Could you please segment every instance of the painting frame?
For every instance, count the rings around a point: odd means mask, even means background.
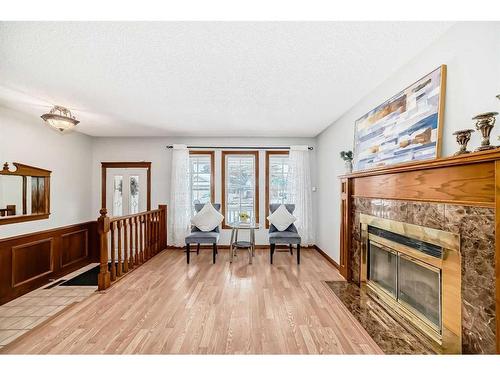
[[[444,123],[447,71],[447,66],[443,64],[415,81],[356,120],[354,132],[354,158],[353,162],[354,172],[381,169],[414,162],[437,159],[441,157],[442,145],[442,134]],[[428,107],[428,112],[420,111],[420,107]]]

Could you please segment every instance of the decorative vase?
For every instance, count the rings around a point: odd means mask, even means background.
[[[472,129],[463,129],[465,130],[460,130],[453,133],[456,137],[456,142],[460,145],[460,149],[454,154],[454,156],[458,156],[458,155],[470,153],[470,151],[467,151],[467,145],[470,140],[471,136],[471,133],[475,131]]]
[[[481,146],[476,149],[476,151],[480,151],[489,150],[497,147],[490,145],[490,135],[493,128],[496,120],[495,116],[498,115],[498,112],[488,112],[479,114],[471,119],[476,120],[476,129],[481,132],[482,136]]]
[[[351,172],[352,174],[353,168],[352,160],[348,159],[349,160],[345,160],[345,165],[346,173],[350,174]]]

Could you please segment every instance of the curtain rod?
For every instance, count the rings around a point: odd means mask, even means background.
[[[276,146],[264,147],[242,146],[187,146],[188,149],[233,149],[254,150],[290,150],[290,146]],[[167,149],[171,149],[174,147],[171,145],[167,145],[166,147]],[[313,150],[313,147],[308,147],[309,150]]]

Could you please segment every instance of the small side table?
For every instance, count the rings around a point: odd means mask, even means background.
[[[232,228],[230,244],[230,263],[232,263],[235,252],[238,248],[247,248],[249,252],[249,264],[252,264],[252,259],[255,254],[255,229],[259,229],[260,225],[256,223],[235,222],[227,225]],[[238,241],[238,231],[241,229],[250,231],[250,236],[249,241]]]

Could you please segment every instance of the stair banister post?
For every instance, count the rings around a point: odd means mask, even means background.
[[[98,276],[98,290],[103,290],[107,289],[110,285],[110,274],[108,268],[108,233],[110,229],[110,220],[107,214],[107,209],[103,207],[100,211],[100,216],[97,221],[97,226],[99,238],[100,254],[100,272]]]

